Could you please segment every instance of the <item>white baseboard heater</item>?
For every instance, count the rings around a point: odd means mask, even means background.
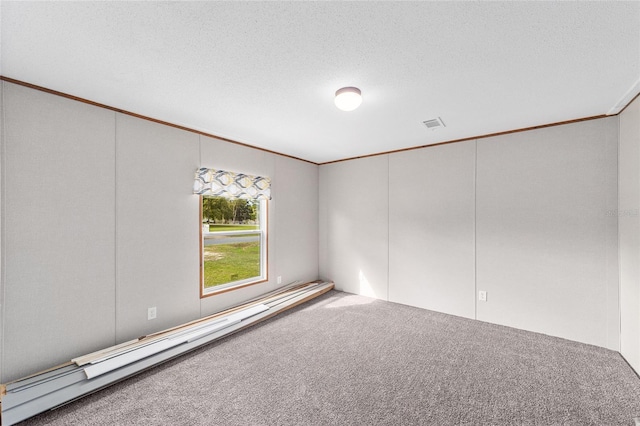
[[[236,307],[198,320],[77,358],[67,364],[0,386],[1,424],[6,426],[14,424],[42,412],[49,410],[96,391],[211,342],[241,330],[314,298],[334,288],[333,282],[317,282],[302,284],[294,283]]]

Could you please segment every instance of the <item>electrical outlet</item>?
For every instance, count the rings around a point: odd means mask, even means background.
[[[157,315],[157,311],[156,307],[152,307],[148,308],[148,320],[150,320],[155,319]]]
[[[485,291],[479,291],[478,296],[478,300],[481,301],[487,301],[487,292]]]
[[[282,278],[283,277],[279,276],[277,278],[277,284],[281,284],[282,282]]]

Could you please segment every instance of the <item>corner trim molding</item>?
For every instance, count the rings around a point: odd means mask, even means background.
[[[602,114],[603,115],[591,116],[570,120],[545,124],[522,128],[499,132],[464,138],[424,145],[377,153],[347,158],[328,162],[321,163],[318,165],[326,165],[346,161],[396,153],[450,144],[504,135],[523,132],[557,126],[611,117],[610,115]]]
[[[640,77],[638,79],[608,112],[607,115],[617,115],[621,113],[625,109],[640,95]]]
[[[213,138],[238,145],[319,166],[341,162],[420,149],[434,147],[448,144],[468,141],[509,134],[586,121],[616,116],[623,112],[633,101],[639,97],[640,93],[629,99],[640,87],[640,78],[608,113],[569,120],[515,129],[499,132],[428,144],[352,157],[319,163],[252,145],[183,126],[100,103],[19,80],[0,75],[0,81],[4,81],[29,88],[109,110],[182,130]],[[628,98],[628,102],[623,104]]]

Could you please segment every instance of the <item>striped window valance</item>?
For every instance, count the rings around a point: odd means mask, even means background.
[[[260,199],[271,200],[271,182],[269,178],[206,168],[199,168],[195,175],[194,194],[218,196],[227,198]]]

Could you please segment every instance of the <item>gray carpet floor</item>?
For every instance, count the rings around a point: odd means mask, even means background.
[[[24,422],[33,425],[634,425],[633,417],[640,416],[640,380],[617,352],[552,337],[339,292],[332,291],[317,299],[261,324],[152,369],[97,393]]]

